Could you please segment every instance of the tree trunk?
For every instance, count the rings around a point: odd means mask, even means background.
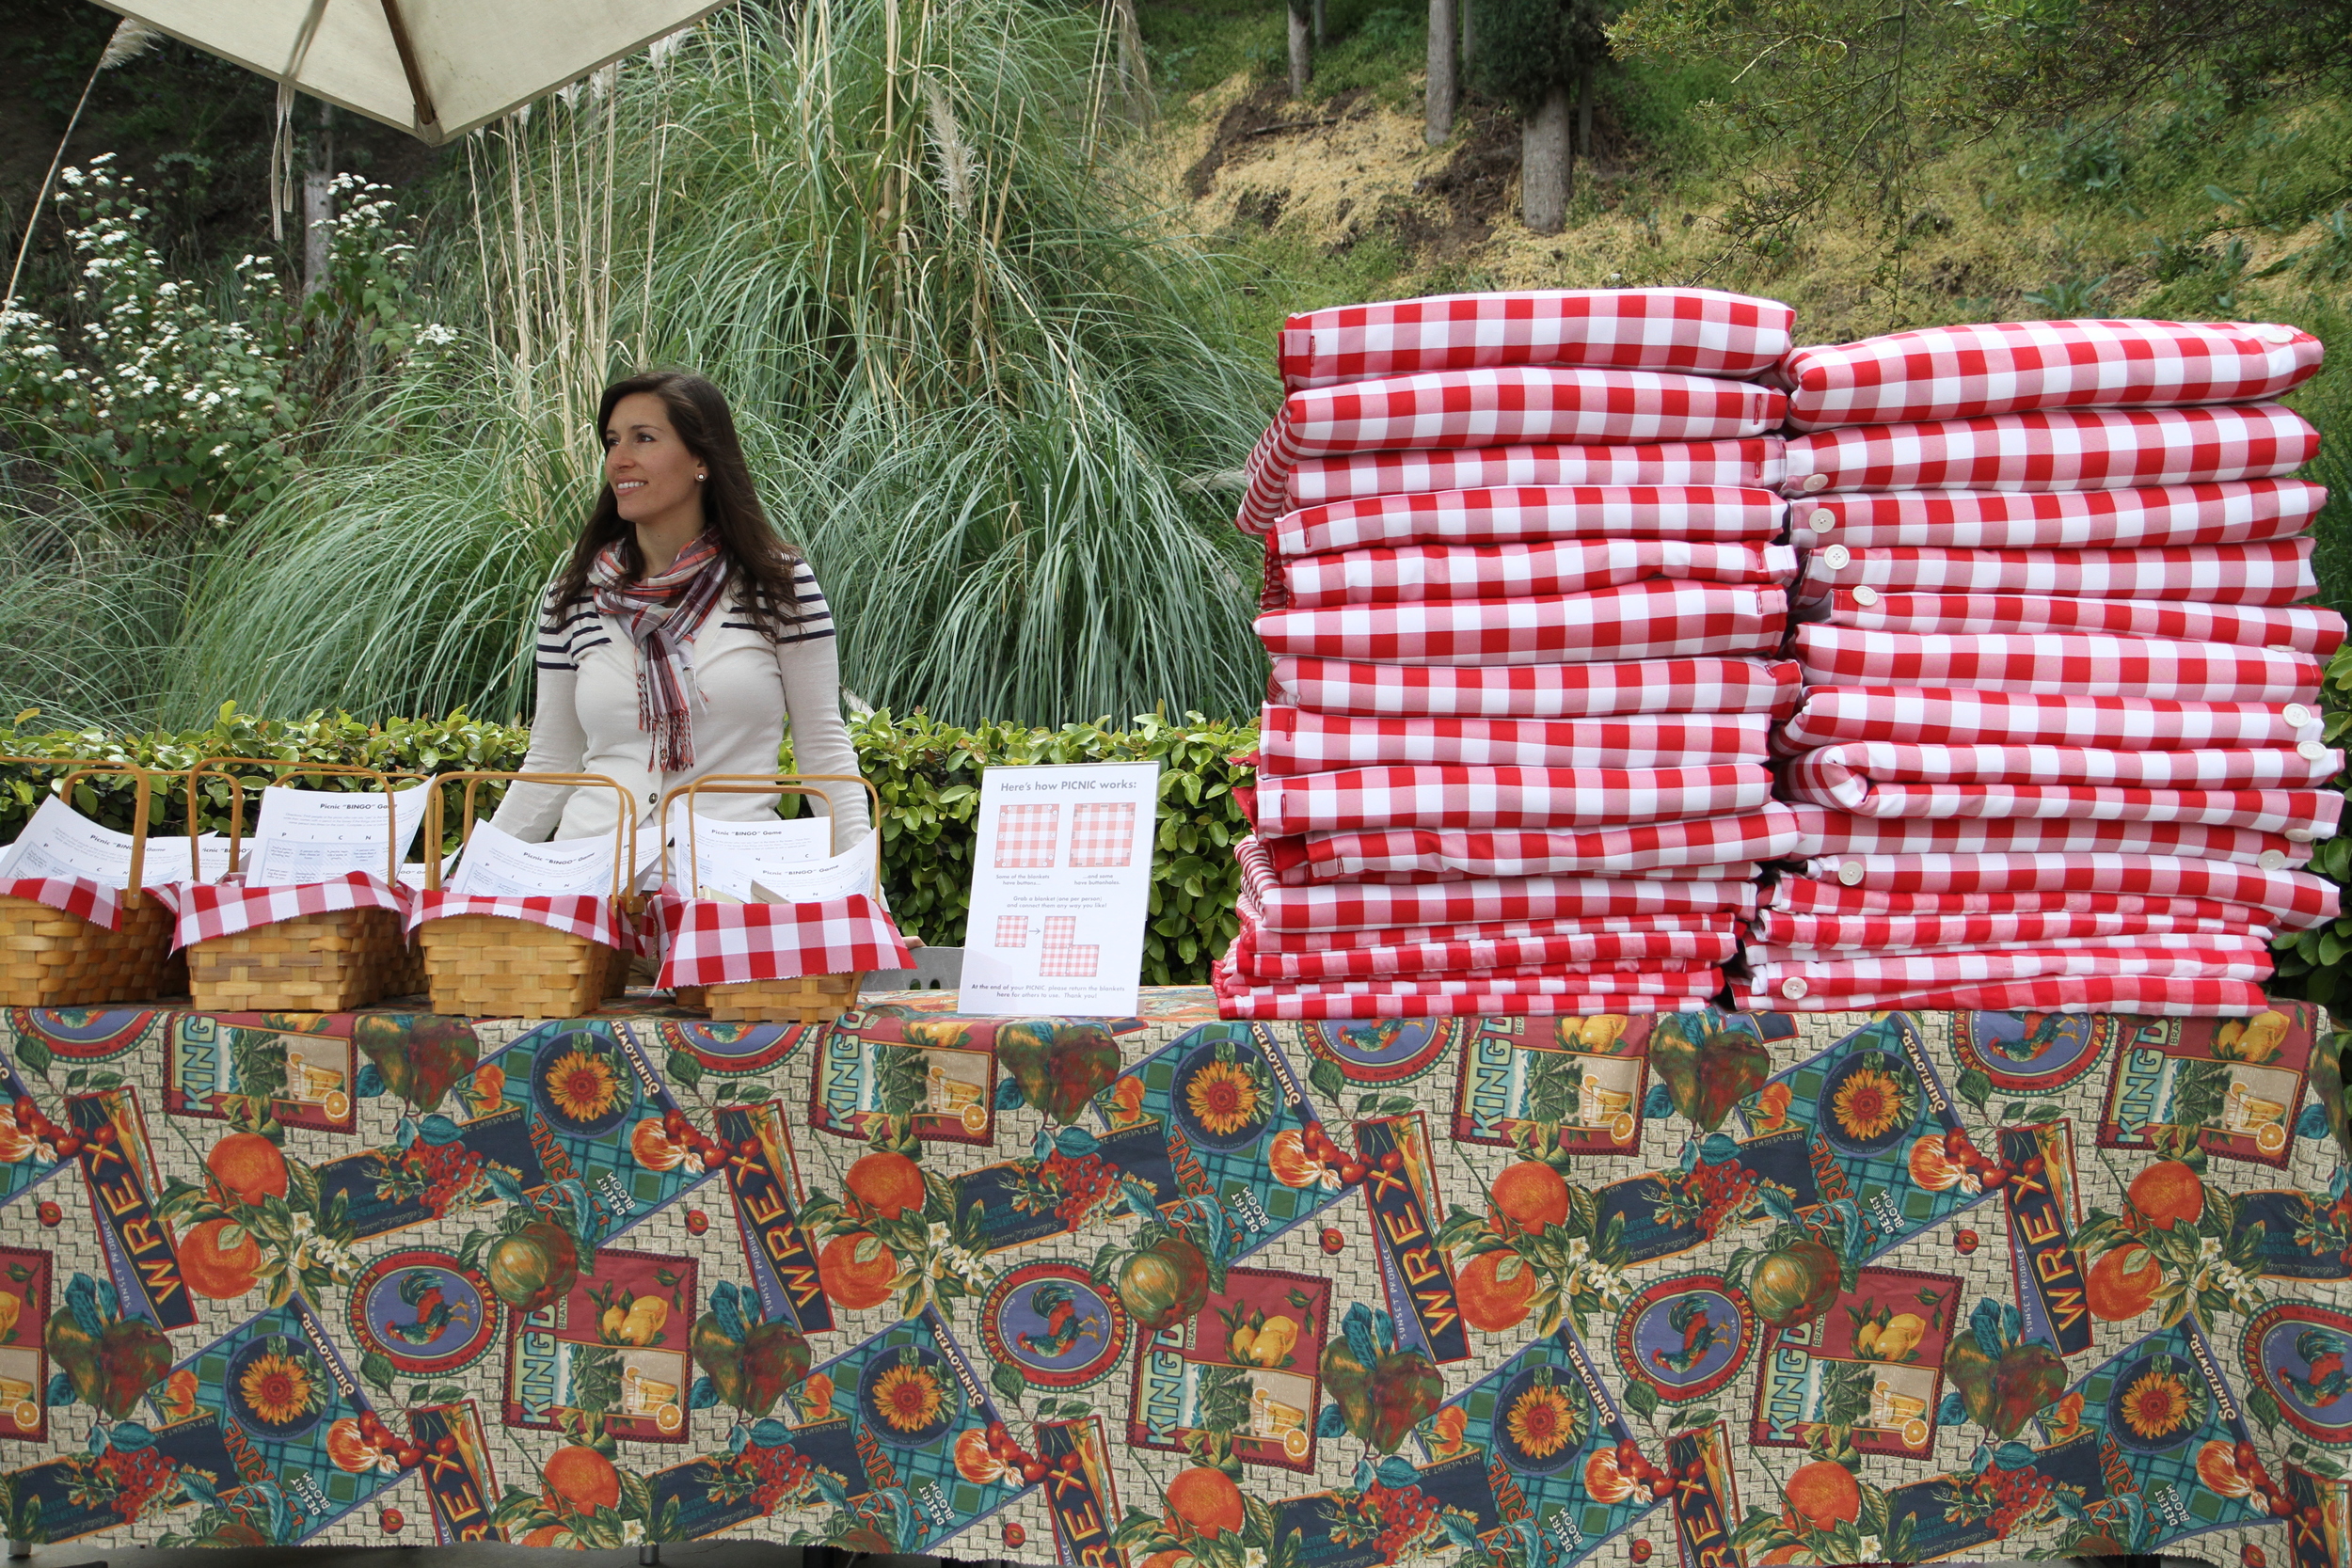
[[[301,203],[304,239],[303,293],[307,298],[325,284],[331,248],[333,208],[331,186],[333,174],[334,148],[330,105],[322,103],[320,129],[311,148],[311,166],[303,176]]]
[[[1127,107],[1128,117],[1137,127],[1148,129],[1153,118],[1154,103],[1147,56],[1144,52],[1134,0],[1109,0],[1116,44],[1116,69]]]
[[[1311,18],[1294,6],[1287,8],[1289,55],[1290,94],[1293,99],[1303,99],[1311,77]]]
[[[1470,66],[1474,53],[1474,35],[1473,0],[1462,0],[1458,21],[1459,34],[1459,58],[1465,72]]]
[[[1540,108],[1524,121],[1522,135],[1522,215],[1524,224],[1534,232],[1552,235],[1563,230],[1568,188],[1569,132],[1569,102],[1566,87],[1554,86]]]
[[[1432,147],[1444,143],[1453,133],[1457,103],[1455,51],[1455,0],[1430,0],[1428,34],[1425,142]]]
[[[1589,160],[1592,155],[1592,135],[1594,95],[1594,71],[1592,62],[1588,59],[1579,67],[1577,95],[1578,124],[1576,151],[1579,158]]]
[[[1313,0],[1312,14],[1313,45],[1318,52],[1327,47],[1326,24],[1326,0]]]

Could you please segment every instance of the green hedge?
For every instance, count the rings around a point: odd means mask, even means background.
[[[2328,923],[2305,930],[2283,934],[2274,946],[2279,974],[2271,989],[2276,995],[2306,997],[2339,1014],[2352,1000],[2352,984],[2347,984],[2347,970],[2352,970],[2352,912]],[[2326,744],[2341,748],[2352,740],[2352,643],[2346,643],[2330,658],[2323,689]],[[2316,847],[2308,869],[2341,885],[2352,885],[2352,832],[2321,841]],[[2348,780],[2341,775],[2329,787],[2344,792]],[[2352,894],[2344,901],[2352,910]]]
[[[1191,713],[1180,723],[1148,714],[1124,730],[1080,724],[1049,731],[993,724],[967,731],[917,715],[900,720],[877,712],[850,723],[863,771],[882,799],[883,881],[902,929],[935,945],[963,942],[981,772],[986,766],[1153,760],[1162,764],[1154,874],[1142,976],[1146,984],[1201,983],[1235,933],[1239,872],[1230,847],[1248,832],[1232,789],[1251,783],[1251,770],[1228,759],[1255,750],[1256,727],[1216,723]],[[142,736],[0,729],[0,755],[118,760],[166,769],[185,768],[210,755],[238,755],[421,773],[516,769],[526,754],[528,731],[452,715],[442,720],[394,720],[374,727],[341,715],[276,721],[239,714],[230,705],[208,730]],[[11,841],[62,770],[36,764],[0,762],[0,844]],[[102,823],[126,831],[133,825],[134,792],[127,783],[93,777],[76,785],[75,805]],[[207,778],[197,805],[200,829],[226,831],[231,792],[226,780]],[[186,832],[185,791],[172,791],[157,804],[156,833]],[[301,782],[311,787],[373,787],[368,782],[326,775]],[[246,769],[255,784],[272,778],[268,769]],[[485,785],[484,810],[498,793]],[[788,742],[779,766],[791,766]]]

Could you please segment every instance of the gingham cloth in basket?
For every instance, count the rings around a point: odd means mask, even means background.
[[[355,871],[330,880],[289,886],[248,887],[240,877],[216,883],[176,882],[151,890],[175,909],[174,949],[305,915],[354,909],[384,909],[401,916],[405,914],[405,893],[367,873]]]
[[[1278,337],[1279,369],[1288,390],[1402,374],[1511,365],[1572,365],[1673,371],[1730,377],[1751,376],[1776,364],[1788,350],[1795,311],[1781,302],[1708,289],[1669,287],[1645,289],[1518,291],[1446,295],[1327,308],[1288,316]]]
[[[1679,867],[1726,867],[1725,875],[1736,878],[1752,863],[1795,853],[1801,838],[1786,806],[1769,802],[1762,810],[1747,815],[1592,831],[1390,828],[1274,838],[1260,835],[1284,885],[1349,880],[1401,882],[1544,876],[1622,874]]]
[[[1755,942],[1823,951],[1910,951],[2052,942],[2078,939],[2128,937],[2145,933],[2243,934],[2266,942],[2276,935],[2275,927],[2260,922],[2259,912],[2217,905],[2233,912],[2225,916],[2201,917],[2095,911],[2039,911],[1928,916],[1820,914],[1768,909],[1758,911],[1752,927]]]
[[[0,883],[0,896],[28,899],[82,919],[109,931],[119,930],[122,890],[103,886],[85,878],[20,878]]]
[[[1836,591],[1823,605],[1827,625],[1911,634],[2043,631],[2095,632],[2182,641],[2220,642],[2246,647],[2282,647],[2326,659],[2344,641],[2345,622],[2337,611],[2314,606],[2252,606],[2161,600],[2078,598],[2032,594],[1883,594],[1867,588]]]
[[[1779,738],[1802,749],[1848,741],[1895,739],[1926,743],[2042,743],[2128,749],[2154,746],[2289,747],[2321,740],[2325,725],[2317,703],[2198,702],[2116,695],[2090,697],[1960,689],[1819,685],[1805,691],[1801,708],[1780,728]]]
[[[1372,719],[1321,714],[1271,704],[1262,710],[1258,769],[1262,776],[1284,776],[1383,765],[1655,768],[1722,762],[1763,762],[1769,753],[1769,714],[1638,715],[1556,721],[1416,718]]]
[[[1333,716],[1416,719],[1425,717],[1498,720],[1558,720],[1625,715],[1789,714],[1803,692],[1799,668],[1793,660],[1764,661],[1716,657],[1517,666],[1402,666],[1318,657],[1276,657],[1268,688],[1276,704]]]
[[[1747,982],[1734,982],[1734,1005],[1742,1009],[1803,1012],[1911,1010],[2103,1012],[2153,1016],[2253,1016],[2271,1005],[2260,985],[2252,981],[2138,975],[2089,974],[1923,990],[1786,999]]]
[[[1656,580],[1787,586],[1798,576],[1798,557],[1790,546],[1662,539],[1553,541],[1474,546],[1420,545],[1364,548],[1300,558],[1285,564],[1282,576],[1292,607],[1308,608],[1442,600],[1458,601],[1579,594]]]
[[[1601,445],[1693,442],[1760,436],[1779,426],[1786,403],[1783,393],[1749,383],[1659,372],[1551,367],[1518,367],[1406,375],[1291,393],[1245,465],[1247,491],[1235,521],[1246,532],[1262,533],[1293,506],[1287,481],[1301,459],[1337,453],[1407,449],[1491,447],[1544,442]]]
[[[834,899],[779,904],[736,904],[683,897],[665,887],[650,906],[661,939],[662,961],[657,984],[663,989],[911,968],[913,960],[890,915],[868,895],[855,894]]]
[[[1302,460],[1288,477],[1281,511],[1378,496],[1524,486],[1698,485],[1777,489],[1783,479],[1782,436],[1775,435],[1736,440],[1611,445],[1540,443],[1466,449],[1400,450]]]
[[[1331,884],[1289,889],[1279,884],[1263,851],[1253,837],[1236,845],[1236,858],[1266,929],[1309,932],[1564,919],[1586,920],[1617,915],[1746,913],[1755,907],[1757,892],[1754,882],[1634,879],[1528,878],[1396,886]]]
[[[2306,653],[2076,633],[1899,634],[1811,625],[1800,627],[1793,647],[1809,685],[1955,688],[2044,693],[2080,698],[2118,695],[2204,702],[2316,703],[2322,677],[2321,662]]]
[[[2308,420],[2280,404],[2184,408],[2014,414],[1921,423],[1850,426],[1788,438],[1781,488],[1792,498],[1828,491],[1940,489],[2036,491],[2129,487],[2268,478],[2291,473],[2315,455],[2319,436]]]
[[[1266,925],[1258,900],[1246,882],[1236,904],[1238,917],[1261,951],[1297,954],[1316,954],[1460,942],[1492,943],[1595,938],[1642,938],[1663,945],[1628,948],[1628,952],[1651,951],[1661,956],[1701,957],[1716,951],[1719,939],[1736,940],[1740,927],[1740,915],[1725,912],[1682,912],[1511,920],[1414,927],[1288,930]]]
[[[1398,664],[1536,664],[1774,654],[1780,649],[1788,614],[1787,594],[1780,589],[1657,581],[1578,595],[1359,606],[1275,611],[1259,616],[1253,627],[1271,654]]]
[[[1854,547],[1934,546],[1960,548],[2112,548],[2137,546],[2232,544],[2292,537],[2307,530],[2328,498],[2326,488],[2303,479],[2280,478],[2115,489],[2037,491],[1939,490],[1828,494],[1790,502],[1788,521],[1799,537]]]
[[[2185,857],[2116,853],[2013,852],[1963,854],[1843,855],[1804,862],[1804,876],[1895,893],[2102,893],[2206,899],[2251,906],[2271,912],[2279,925],[2300,929],[2333,920],[2341,911],[2337,885],[2322,878],[2291,868],[2275,870]]]
[[[516,896],[461,896],[444,889],[419,892],[411,900],[405,927],[413,932],[425,921],[471,914],[516,920],[536,924],[624,951],[636,951],[636,940],[628,923],[619,917],[610,897],[587,895]]]
[[[2153,600],[2209,599],[2242,605],[2285,606],[2313,595],[2318,590],[2311,562],[2315,541],[2307,537],[2240,545],[2150,547],[2114,550],[1981,550],[1912,546],[1857,549],[1839,544],[1807,552],[1803,592],[1809,595],[1829,588],[1851,589],[1866,586],[1881,594],[1895,592],[2012,593]]]
[[[1708,764],[1667,768],[1555,768],[1415,766],[1343,769],[1319,774],[1260,779],[1254,804],[1256,828],[1266,835],[1394,827],[1534,828],[1664,821],[1758,811],[1771,798],[1772,774],[1755,764]]]
[[[1560,539],[1670,539],[1769,542],[1780,535],[1788,503],[1772,490],[1712,485],[1556,486],[1501,487],[1380,496],[1295,510],[1279,518],[1269,536],[1274,551],[1286,558],[1387,546],[1523,543]]]
[[[2323,356],[2320,340],[2285,325],[2124,320],[2060,320],[1958,325],[1899,332],[1844,344],[1796,348],[1775,371],[1774,379],[1789,390],[1788,424],[1801,432],[1858,424],[1946,419],[2031,410],[2243,403],[2280,396],[2317,372]]]
[[[2238,863],[2294,868],[2307,864],[2312,849],[2309,840],[2295,840],[2276,831],[2170,821],[2087,821],[2065,819],[1881,819],[1800,804],[1789,807],[1799,824],[1792,858],[1810,860],[1861,854],[2059,852],[2119,852],[2177,855]]]

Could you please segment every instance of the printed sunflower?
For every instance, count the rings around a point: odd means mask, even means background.
[[[602,1053],[576,1048],[558,1058],[548,1073],[548,1091],[558,1107],[576,1120],[591,1121],[608,1112],[620,1097],[620,1083],[610,1060]]]
[[[1842,1132],[1858,1142],[1876,1138],[1915,1117],[1909,1086],[1891,1072],[1873,1068],[1864,1068],[1850,1074],[1835,1092],[1831,1109]]]
[[[2126,1425],[2137,1435],[2149,1441],[2185,1433],[2201,1421],[2201,1402],[2184,1371],[2176,1368],[2169,1357],[2160,1357],[2128,1386],[2121,1403],[2121,1413]]]
[[[897,1431],[910,1433],[923,1430],[938,1418],[944,1401],[937,1376],[930,1368],[910,1361],[887,1370],[875,1384],[874,1403],[884,1420]]]
[[[308,1354],[280,1346],[258,1357],[242,1372],[238,1389],[258,1418],[270,1425],[286,1425],[321,1408],[325,1383],[316,1365]]]
[[[1544,1459],[1561,1450],[1577,1436],[1575,1413],[1565,1393],[1555,1385],[1540,1383],[1526,1388],[1514,1402],[1506,1417],[1506,1428],[1514,1443],[1531,1458]]]
[[[1215,1135],[1223,1136],[1237,1132],[1262,1118],[1264,1097],[1253,1074],[1237,1063],[1213,1060],[1194,1074],[1186,1086],[1187,1107],[1202,1127]]]

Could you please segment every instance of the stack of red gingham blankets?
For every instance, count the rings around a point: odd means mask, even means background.
[[[1239,526],[1267,541],[1260,634],[1273,658],[1236,941],[1213,975],[1229,1016],[1303,1019],[1695,1009],[1714,996],[1756,896],[1756,867],[1797,847],[1792,814],[1772,800],[1769,725],[1796,700],[1795,668],[1780,660],[1797,555],[1781,539],[1781,393],[1754,381],[1786,355],[1793,312],[1778,303],[1701,289],[1662,289],[1458,296],[1310,312],[1285,325],[1279,359],[1289,397],[1251,458]]]
[[[2235,1012],[2261,1006],[2271,937],[2335,915],[2333,885],[2299,869],[2336,826],[2342,797],[2322,787],[2344,760],[2320,741],[2321,665],[2344,636],[2341,616],[2299,602],[2315,593],[2308,525],[2326,493],[2292,475],[2317,445],[2312,426],[2273,400],[2318,369],[2320,343],[2287,325],[2065,321],[1953,326],[1794,352],[1772,378],[1790,397],[1785,478],[1792,537],[1805,552],[1792,650],[1803,667],[1804,704],[1775,735],[1783,790],[1799,816],[1801,872],[1777,879],[1753,923],[1739,1006],[1788,1009],[2092,1007],[2144,1013]]]

